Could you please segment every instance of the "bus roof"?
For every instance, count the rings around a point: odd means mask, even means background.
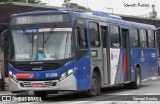
[[[112,15],[106,15],[108,16],[104,15],[104,16],[99,15],[95,15],[95,13],[76,13],[81,15],[80,16],[80,17],[88,19],[92,19],[98,21],[105,21],[109,23],[112,23],[116,24],[129,26],[133,27],[137,27],[141,28],[150,29],[154,30],[155,28],[155,26],[153,25],[141,23],[134,22],[123,20],[120,16]]]
[[[20,15],[25,15],[40,14],[53,13],[58,12],[56,13],[61,12],[66,12],[70,13],[74,15],[76,15],[76,17],[86,18],[87,19],[91,19],[97,21],[101,21],[111,23],[122,25],[130,26],[135,27],[143,28],[147,29],[151,29],[153,30],[156,28],[154,27],[156,26],[152,25],[141,23],[134,22],[123,20],[120,16],[108,14],[107,13],[94,11],[88,12],[82,12],[72,11],[68,9],[61,9],[57,10],[52,10],[42,11],[26,12],[15,14],[11,16]]]

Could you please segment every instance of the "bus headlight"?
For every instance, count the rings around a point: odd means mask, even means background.
[[[17,82],[17,76],[14,74],[12,74],[12,79]]]
[[[73,67],[72,69],[70,69],[62,73],[60,79],[61,80],[67,77],[73,73],[74,71]]]
[[[17,79],[17,76],[14,74],[12,75],[14,79]]]
[[[70,69],[67,71],[67,75],[69,75],[73,73],[74,69]]]
[[[65,72],[61,74],[61,76],[60,80],[65,78],[67,75],[67,73]]]
[[[16,82],[17,82],[17,76],[13,73],[10,71],[9,70],[9,74],[12,79]]]
[[[9,71],[10,78],[11,76],[12,78],[12,73],[13,75],[12,71]]]

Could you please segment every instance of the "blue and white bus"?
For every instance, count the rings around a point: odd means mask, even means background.
[[[95,96],[101,94],[101,88],[107,87],[107,86],[123,84],[124,86],[137,89],[141,84],[141,80],[157,73],[158,69],[157,45],[156,39],[155,26],[146,24],[132,22],[123,20],[121,17],[100,13],[102,12],[91,12],[87,13],[63,10],[56,10],[52,11],[42,11],[21,13],[11,16],[9,30],[10,34],[6,35],[9,39],[9,76],[10,80],[9,85],[10,92],[34,91],[35,95],[45,98],[50,91],[86,91],[87,95]]]

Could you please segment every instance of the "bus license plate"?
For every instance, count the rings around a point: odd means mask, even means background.
[[[43,83],[32,83],[32,87],[43,87]]]

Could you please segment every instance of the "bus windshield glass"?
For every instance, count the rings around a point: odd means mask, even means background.
[[[12,61],[38,61],[49,60],[59,60],[73,57],[73,45],[72,32],[72,28],[42,28],[40,29],[30,29],[16,30],[12,30],[12,35],[11,39],[12,45],[10,51],[10,57]]]

